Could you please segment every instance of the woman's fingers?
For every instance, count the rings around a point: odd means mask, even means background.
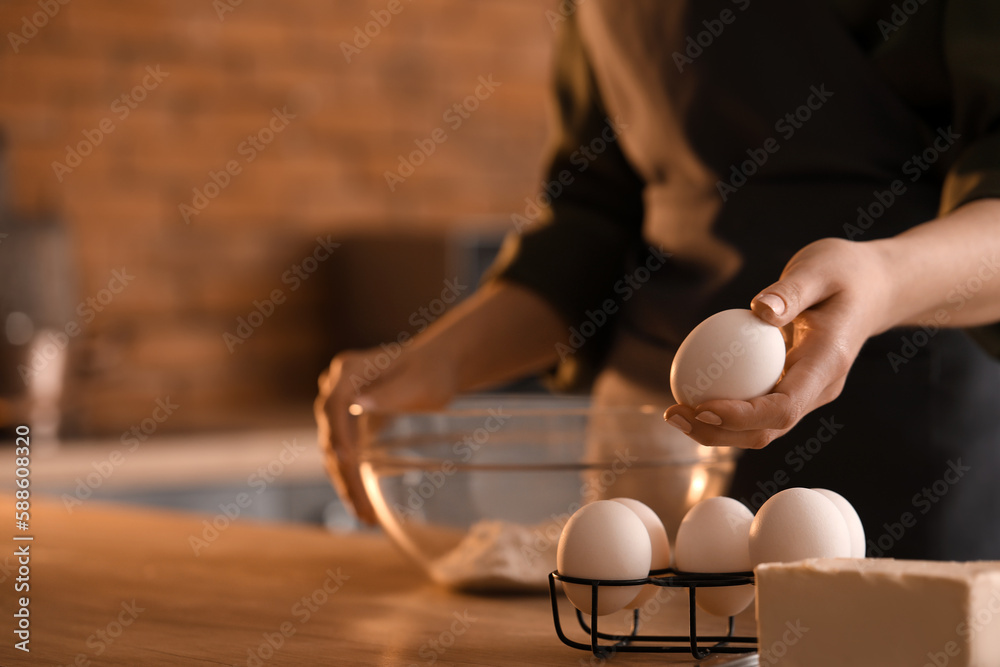
[[[790,428],[797,420],[797,410],[792,404],[792,398],[784,392],[776,392],[746,401],[717,400],[704,403],[692,409],[695,420],[728,431],[781,430]]]
[[[689,406],[675,405],[667,409],[665,416],[667,423],[683,432],[696,441],[704,445],[715,446],[728,446],[746,449],[758,449],[767,445],[783,432],[763,429],[734,431],[700,421],[696,417],[698,412]]]
[[[851,242],[840,239],[823,239],[807,246],[790,260],[780,279],[760,292],[751,302],[751,310],[759,317],[770,324],[781,327],[791,322],[803,312],[837,293],[842,288],[834,277],[841,268],[839,258],[843,255],[846,262]]]
[[[373,525],[376,521],[375,513],[366,493],[360,473],[358,457],[358,434],[356,418],[349,413],[349,408],[355,398],[350,379],[359,363],[351,354],[338,356],[319,379],[320,391],[314,405],[314,412],[317,420],[319,445],[323,453],[324,464],[341,497],[361,520]]]
[[[347,493],[345,497],[351,504],[356,515],[362,520],[370,524],[376,523],[375,513],[365,490],[360,471],[359,451],[360,443],[357,417],[351,414],[349,409],[353,399],[350,392],[346,392],[341,389],[344,385],[343,381],[335,394],[335,398],[327,403],[327,412],[334,428],[334,436],[333,447],[327,451],[328,470],[332,459]]]
[[[337,356],[319,380],[319,395],[314,405],[325,464],[343,499],[351,505],[359,518],[370,523],[375,523],[375,513],[365,489],[360,472],[360,438],[358,412],[366,413],[366,427],[378,429],[378,413],[402,410],[436,409],[446,405],[450,398],[448,387],[434,375],[435,370],[407,355],[402,355],[387,366],[376,366],[372,361],[373,356],[381,354],[381,349],[364,352],[346,352]],[[353,404],[358,404],[363,410],[356,410]]]

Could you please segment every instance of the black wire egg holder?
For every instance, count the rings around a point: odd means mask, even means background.
[[[710,573],[692,573],[668,568],[652,571],[645,578],[626,580],[600,580],[567,576],[554,571],[548,575],[550,597],[555,628],[558,637],[567,646],[590,651],[599,658],[605,659],[621,652],[644,653],[689,653],[696,659],[701,660],[713,654],[751,653],[757,650],[757,636],[735,636],[735,618],[729,616],[727,635],[698,636],[696,621],[696,589],[713,587],[755,585],[754,572]],[[570,639],[562,629],[555,581],[591,586],[591,609],[598,609],[600,587],[651,585],[673,588],[687,588],[689,592],[689,633],[685,635],[638,635],[640,610],[634,609],[630,634],[614,635],[598,631],[598,616],[592,616],[589,626],[579,608],[575,610],[579,626],[591,637],[588,644]],[[710,642],[709,646],[701,645]]]

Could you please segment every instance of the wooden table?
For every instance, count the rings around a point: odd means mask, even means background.
[[[237,519],[196,555],[189,539],[202,535],[204,516],[87,503],[70,514],[58,500],[33,498],[30,579],[30,655],[15,649],[12,623],[17,595],[14,591],[17,564],[12,555],[16,544],[8,536],[0,549],[1,663],[4,667],[24,665],[118,665],[131,667],[165,665],[578,665],[600,664],[589,653],[563,646],[556,637],[547,596],[476,596],[454,593],[435,586],[382,535],[333,534],[317,528],[258,523]],[[685,601],[680,595],[665,604],[650,622],[658,632],[686,632]],[[612,659],[610,665],[696,664],[691,658],[623,654]],[[740,632],[753,632],[752,616],[741,617]],[[13,508],[13,497],[0,495],[0,506]],[[564,600],[564,619],[572,619]]]

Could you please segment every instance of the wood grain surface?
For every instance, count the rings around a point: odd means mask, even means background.
[[[563,646],[555,635],[547,596],[476,596],[451,592],[434,585],[381,534],[333,534],[317,528],[255,523],[237,518],[195,555],[190,536],[202,536],[204,516],[88,503],[71,514],[56,500],[36,500],[32,505],[30,654],[15,649],[11,612],[16,609],[14,544],[8,536],[0,554],[0,602],[3,621],[0,663],[5,667],[25,665],[105,665],[126,667],[168,665],[587,665],[601,663],[588,653]],[[686,632],[686,593],[647,608],[649,630],[664,633]],[[696,664],[691,658],[621,654],[608,661],[609,665]],[[752,613],[741,615],[738,631],[753,633]],[[707,616],[700,621],[706,630],[720,632],[722,623]],[[609,629],[624,616],[618,614],[601,621]],[[561,601],[566,625],[572,620],[567,602]],[[4,506],[13,507],[13,497],[0,496]],[[701,664],[723,664],[718,658]]]

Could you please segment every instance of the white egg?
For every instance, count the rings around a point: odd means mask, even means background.
[[[864,558],[866,551],[866,541],[864,528],[860,518],[852,504],[841,495],[828,489],[814,488],[813,490],[824,495],[835,504],[845,520],[850,535],[851,545],[851,558]]]
[[[718,399],[749,400],[769,393],[777,383],[784,368],[785,346],[780,329],[764,322],[749,310],[733,309],[720,312],[706,319],[691,331],[677,350],[671,367],[670,380],[671,390],[677,402],[691,406]]]
[[[631,498],[615,498],[611,501],[623,504],[635,513],[643,523],[649,535],[651,544],[651,561],[649,570],[655,570],[664,569],[670,567],[671,553],[669,541],[663,524],[657,515],[650,507],[639,501]],[[651,584],[644,587],[632,602],[625,606],[628,609],[638,608],[655,595],[660,587]]]
[[[560,537],[557,550],[557,569],[560,574],[575,577],[604,580],[626,580],[646,577],[650,569],[652,550],[649,534],[642,520],[630,509],[621,503],[608,500],[599,500],[582,507],[569,519]],[[600,586],[598,609],[592,610],[592,589],[591,585],[564,583],[564,590],[573,605],[585,613],[597,615],[606,615],[622,609],[639,594],[644,586]]]
[[[725,497],[714,497],[702,501],[690,509],[679,527],[676,539],[675,558],[678,570],[688,572],[720,573],[727,572],[747,572],[752,569],[749,548],[749,530],[754,517],[751,511],[739,501]],[[750,585],[730,587],[711,587],[699,588],[696,593],[696,603],[706,612],[719,616],[731,616],[739,613],[749,606],[754,598],[754,587]]]
[[[788,488],[769,498],[758,511],[751,526],[749,543],[751,560],[754,566],[767,562],[789,562],[807,558],[819,558],[850,557],[852,550],[850,532],[841,512],[831,499],[809,488]]]

